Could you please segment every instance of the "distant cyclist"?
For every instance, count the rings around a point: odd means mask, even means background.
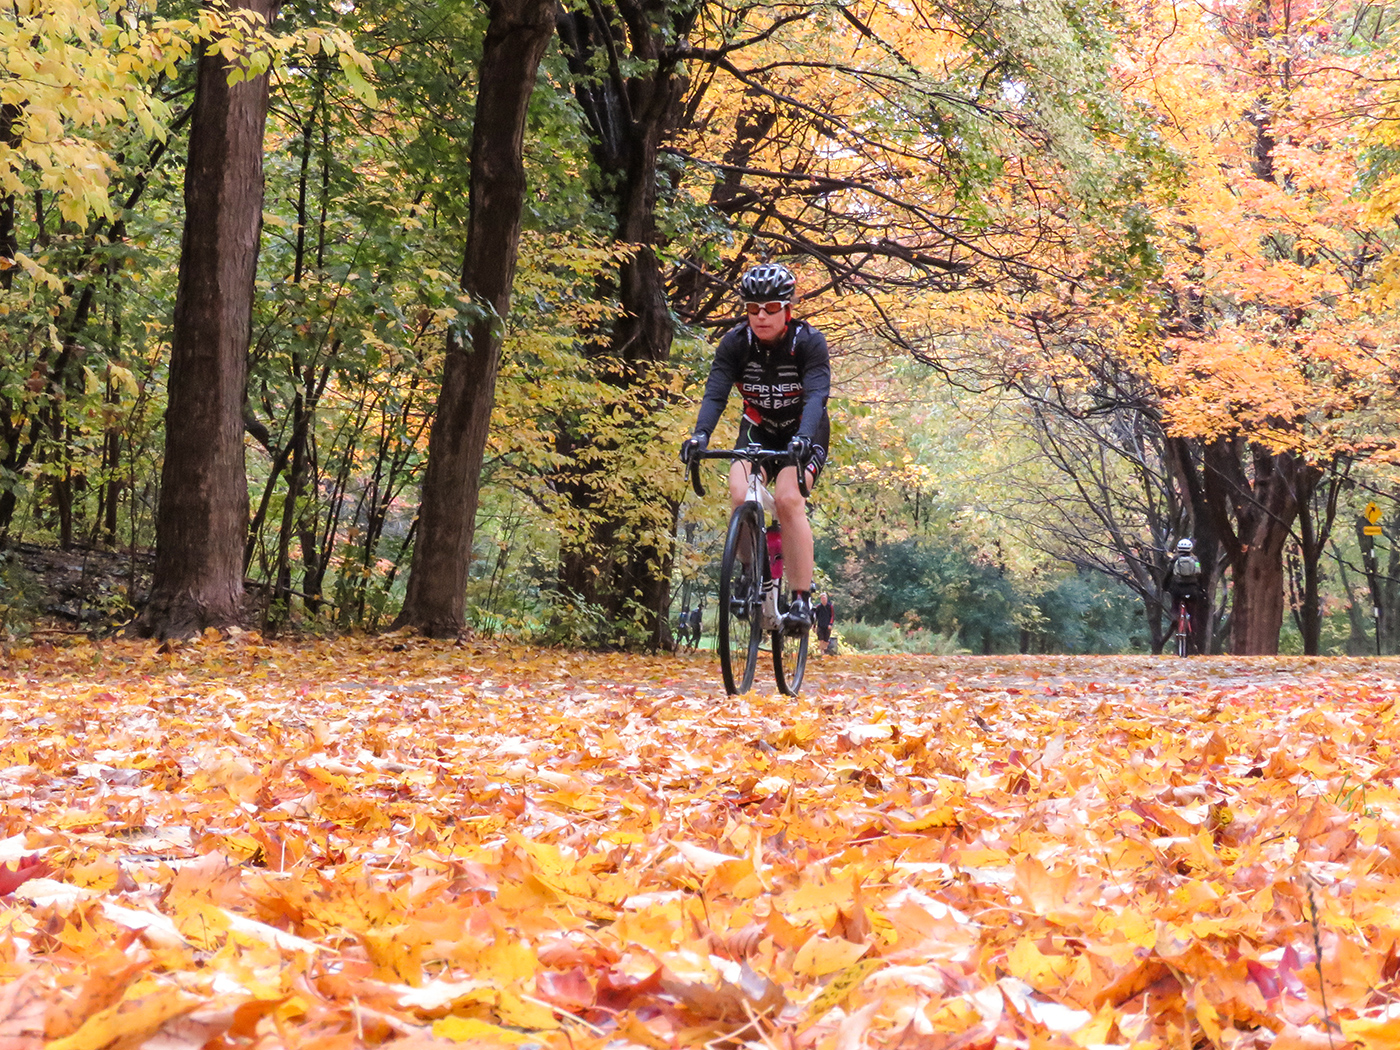
[[[1164,581],[1164,589],[1170,598],[1170,612],[1174,623],[1179,605],[1184,602],[1199,635],[1201,621],[1198,614],[1204,591],[1201,578],[1202,574],[1200,561],[1196,554],[1194,541],[1190,538],[1183,538],[1177,543],[1175,553],[1167,566]]]
[[[827,593],[823,592],[814,610],[816,629],[816,635],[820,651],[828,655],[834,655],[834,648],[832,644],[832,628],[835,616],[834,606]]]
[[[830,428],[827,406],[830,389],[829,353],[824,335],[807,323],[793,318],[791,308],[796,288],[795,276],[783,265],[768,263],[750,268],[739,285],[748,321],[728,331],[718,344],[693,433],[682,445],[680,458],[689,464],[693,454],[706,448],[734,386],[738,386],[744,404],[736,448],[756,443],[768,448],[786,449],[807,466],[809,491],[819,476],[827,458]],[[800,635],[813,624],[810,596],[814,560],[812,535],[794,466],[781,469],[774,485],[774,498],[783,538],[783,551],[793,595],[783,624],[787,631]],[[735,461],[730,472],[731,503],[736,508],[745,501],[749,465]]]
[[[703,610],[703,599],[690,612],[688,621],[690,646],[692,651],[697,650],[702,634]]]

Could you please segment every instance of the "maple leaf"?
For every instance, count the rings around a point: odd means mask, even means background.
[[[28,880],[46,876],[54,870],[40,855],[28,855],[15,861],[13,868],[6,864],[0,864],[0,895],[7,896],[11,894]]]

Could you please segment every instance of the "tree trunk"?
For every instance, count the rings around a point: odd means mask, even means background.
[[[292,413],[291,460],[287,476],[287,489],[284,499],[282,518],[278,533],[277,550],[271,575],[273,582],[265,615],[265,622],[270,633],[275,633],[283,622],[289,619],[292,595],[290,554],[292,537],[297,516],[297,507],[304,487],[308,433],[314,411],[307,403],[311,395],[311,387],[307,384],[305,397],[300,391],[294,396]]]
[[[1400,541],[1400,509],[1391,519],[1388,534],[1389,552],[1384,572],[1377,581],[1379,594],[1380,623],[1376,626],[1379,640],[1378,653],[1393,655],[1400,651]]]
[[[120,499],[125,487],[124,480],[119,474],[121,467],[121,432],[116,426],[109,426],[103,436],[103,483],[100,508],[100,545],[115,549],[118,542],[118,532]],[[114,398],[109,383],[109,398]]]
[[[1217,516],[1212,512],[1209,500],[1212,491],[1206,481],[1210,467],[1203,469],[1204,457],[1195,443],[1183,438],[1171,437],[1165,442],[1164,455],[1168,468],[1180,488],[1181,502],[1188,508],[1177,540],[1188,534],[1195,540],[1195,553],[1201,565],[1201,594],[1189,609],[1195,629],[1189,644],[1189,652],[1194,655],[1208,654],[1213,651],[1215,620],[1214,600],[1223,571],[1222,545]],[[1174,610],[1167,610],[1168,616],[1174,615]]]
[[[686,38],[699,5],[673,6],[657,0],[613,0],[612,5],[571,10],[560,17],[560,40],[576,80],[576,94],[590,129],[592,155],[599,170],[616,178],[604,181],[598,205],[616,218],[614,240],[633,249],[619,268],[616,287],[602,289],[602,297],[617,299],[621,314],[609,331],[596,333],[590,353],[605,380],[617,390],[616,411],[631,417],[630,433],[644,446],[650,433],[650,415],[666,385],[661,374],[669,356],[675,329],[656,248],[661,241],[656,222],[660,145],[679,115],[685,81],[667,40]],[[601,607],[609,624],[636,623],[654,648],[664,643],[678,502],[648,488],[639,472],[618,498],[614,474],[617,448],[562,424],[557,449],[575,462],[556,477],[556,486],[587,525],[584,534],[570,537],[560,556],[560,587],[577,599]],[[596,76],[598,61],[606,63],[608,75]],[[578,465],[580,459],[607,464],[603,467]]]
[[[211,46],[199,62],[185,186],[185,220],[174,318],[162,484],[156,523],[156,556],[152,593],[137,629],[147,637],[189,636],[206,628],[239,625],[243,616],[243,550],[248,518],[247,487],[243,453],[243,404],[263,197],[263,140],[269,100],[268,74],[230,85],[225,59]],[[241,0],[232,4],[270,23],[276,16],[281,0]]]
[[[1349,633],[1346,649],[1347,655],[1353,656],[1374,654],[1375,650],[1371,640],[1367,635],[1367,626],[1364,607],[1357,605],[1353,584],[1347,573],[1345,558],[1334,543],[1333,553],[1337,563],[1339,576],[1346,599],[1346,610],[1348,619]],[[1366,608],[1370,605],[1369,594]]]
[[[1331,464],[1325,479],[1312,484],[1306,498],[1300,498],[1297,535],[1300,573],[1297,618],[1305,655],[1320,655],[1322,626],[1321,593],[1323,576],[1322,561],[1335,519],[1341,492],[1348,483],[1351,465],[1348,459]]]
[[[18,248],[16,217],[16,202],[14,193],[8,193],[0,197],[0,258],[4,259],[5,265],[0,271],[0,290],[9,290],[12,286]],[[13,128],[22,114],[21,106],[14,103],[0,104],[0,139],[10,150],[17,150],[21,143]]]
[[[747,103],[735,116],[733,137],[722,158],[721,174],[711,189],[707,205],[720,214],[729,215],[744,206],[742,170],[749,166],[754,153],[769,135],[778,119],[777,108],[767,103],[758,92],[750,89]],[[726,283],[707,271],[696,252],[687,267],[675,278],[671,300],[681,318],[690,324],[707,324],[717,314],[721,317],[732,316],[734,291],[732,286],[744,254],[736,255]],[[914,516],[917,525],[919,517],[917,501]]]
[[[1306,506],[1300,512],[1299,521],[1300,541],[1298,555],[1289,557],[1290,581],[1296,606],[1294,618],[1301,637],[1304,655],[1319,656],[1321,639],[1320,592],[1319,568],[1316,558],[1309,559],[1306,554],[1313,542],[1314,534],[1310,515]]]
[[[523,142],[528,106],[542,55],[555,28],[555,0],[491,0],[481,63],[472,141],[468,233],[460,286],[482,309],[469,328],[469,346],[463,346],[455,332],[449,334],[442,387],[430,433],[418,528],[404,604],[394,627],[412,627],[431,636],[453,636],[465,626],[465,600],[482,466],[494,401],[495,384],[516,265],[526,184],[523,163]]]
[[[1207,506],[1230,563],[1234,593],[1231,621],[1230,650],[1237,655],[1276,655],[1285,608],[1283,552],[1302,501],[1308,498],[1319,471],[1289,452],[1274,452],[1238,437],[1213,441],[1204,446],[1204,487]]]
[[[1231,633],[1231,652],[1240,655],[1277,655],[1279,636],[1285,611],[1284,584],[1283,541],[1288,536],[1285,529],[1280,537],[1277,530],[1269,530],[1269,535],[1259,548],[1246,551],[1234,564],[1235,597]]]

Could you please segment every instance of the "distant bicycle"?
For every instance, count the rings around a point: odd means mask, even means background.
[[[808,495],[806,464],[797,463],[791,453],[750,445],[742,449],[701,450],[690,462],[690,477],[696,495],[705,496],[698,465],[701,459],[743,460],[751,465],[746,499],[732,512],[722,559],[718,603],[718,649],[726,691],[731,695],[743,694],[752,687],[764,632],[770,635],[775,679],[779,691],[786,695],[796,695],[802,683],[808,654],[808,630],[794,637],[785,636],[782,625],[788,604],[788,588],[784,585],[781,534],[774,513],[774,501],[762,479],[767,470],[777,471],[792,464],[797,467],[798,486],[805,499]]]
[[[1192,629],[1192,618],[1186,600],[1180,599],[1177,605],[1175,628],[1177,649],[1177,656],[1186,657],[1190,651],[1190,641]]]

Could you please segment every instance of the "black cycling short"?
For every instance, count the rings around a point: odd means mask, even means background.
[[[785,449],[794,435],[783,435],[754,424],[746,417],[742,417],[735,449],[743,449],[754,442],[767,449]],[[814,486],[826,463],[830,436],[829,416],[823,415],[816,436],[813,440],[808,468]],[[776,479],[765,469],[765,481],[771,485]]]

